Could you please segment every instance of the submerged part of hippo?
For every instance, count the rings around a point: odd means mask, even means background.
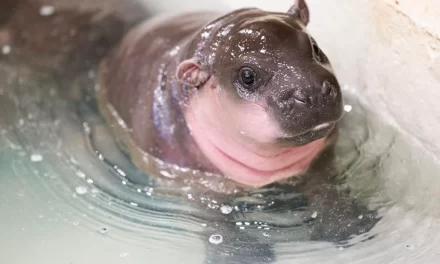
[[[137,165],[151,173],[174,177],[185,174],[201,176],[210,175],[219,175],[246,186],[258,187],[303,173],[334,137],[336,122],[342,117],[342,99],[340,87],[328,59],[305,29],[309,19],[309,12],[305,1],[297,0],[288,13],[277,13],[254,9],[240,9],[212,20],[213,13],[193,13],[147,21],[132,30],[101,64],[99,75],[98,96],[101,111],[113,127]]]

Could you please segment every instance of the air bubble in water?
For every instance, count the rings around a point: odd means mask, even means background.
[[[81,171],[77,171],[76,174],[77,176],[84,179],[86,177],[85,173]]]
[[[349,112],[351,112],[353,107],[350,105],[345,105],[344,107],[344,111],[348,113]]]
[[[223,238],[222,236],[218,234],[213,234],[215,235],[211,235],[209,239],[209,242],[212,244],[221,244],[223,242]]]
[[[227,205],[224,205],[220,207],[221,213],[224,214],[230,214],[233,210],[233,208],[232,207]]]
[[[32,162],[41,162],[43,160],[43,156],[39,154],[32,154],[30,158]]]
[[[410,250],[414,250],[415,248],[415,246],[411,244],[409,244],[405,246],[406,248],[406,249]]]
[[[76,186],[76,193],[80,194],[81,195],[85,194],[89,191],[86,190],[88,189],[82,186],[78,186],[77,188]]]
[[[122,252],[121,254],[120,252],[120,257],[122,258],[125,257],[126,257],[130,254],[127,252]]]
[[[104,227],[101,227],[99,230],[100,233],[103,234],[107,233],[108,232],[108,228]]]

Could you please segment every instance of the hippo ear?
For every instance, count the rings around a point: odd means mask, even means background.
[[[295,2],[288,11],[287,13],[297,18],[298,19],[306,26],[308,25],[310,16],[309,15],[309,10],[305,0],[295,0]]]
[[[198,87],[204,84],[209,78],[209,74],[207,71],[203,70],[201,65],[194,59],[189,59],[180,63],[177,68],[176,76],[179,81],[184,84],[194,87]]]

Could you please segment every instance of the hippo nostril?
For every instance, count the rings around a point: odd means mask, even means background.
[[[337,96],[336,88],[328,81],[324,81],[323,85],[322,86],[322,91],[325,96],[329,96],[333,97],[333,98]]]
[[[297,103],[304,104],[308,104],[309,102],[309,98],[304,93],[300,92],[295,92],[293,96],[293,97]]]
[[[298,103],[302,104],[306,104],[307,103],[306,99],[303,99],[295,98],[295,101]]]
[[[329,95],[331,92],[332,88],[331,84],[327,81],[324,81],[322,87],[322,93],[326,95]]]

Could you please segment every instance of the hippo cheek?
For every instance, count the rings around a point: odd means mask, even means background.
[[[273,144],[283,133],[281,128],[268,111],[268,107],[262,102],[247,102],[239,99],[235,96],[231,95],[229,90],[221,87],[215,79],[211,77],[211,80],[201,88],[191,100],[190,105],[186,112],[191,113],[196,120],[204,125],[210,131],[214,131],[231,140],[233,139],[249,146],[258,144],[269,145]]]

